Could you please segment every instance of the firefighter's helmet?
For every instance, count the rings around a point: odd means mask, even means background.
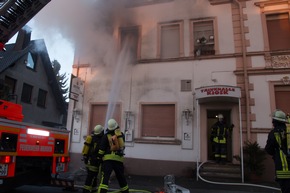
[[[224,118],[223,114],[218,114],[217,117],[219,119],[223,119]]]
[[[116,129],[118,127],[118,123],[114,120],[116,119],[110,119],[108,122],[108,130],[112,130],[111,131]]]
[[[281,122],[288,123],[288,121],[285,113],[282,111],[278,109],[276,109],[272,114],[272,119],[276,120]]]
[[[98,135],[102,133],[104,129],[102,125],[96,125],[93,130],[93,134],[96,135]]]

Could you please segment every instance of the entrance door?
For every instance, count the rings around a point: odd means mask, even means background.
[[[231,115],[231,110],[218,110],[214,109],[216,110],[207,110],[207,126],[208,152],[208,159],[210,160],[214,160],[214,155],[213,144],[210,139],[211,129],[213,125],[217,120],[217,117],[215,117],[219,114],[223,114],[225,123],[229,126],[232,124]],[[232,162],[232,133],[230,133],[227,139],[227,160],[228,162]]]

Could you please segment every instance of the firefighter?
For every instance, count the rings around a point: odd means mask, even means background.
[[[268,135],[267,143],[266,144],[265,149],[268,154],[271,155],[274,161],[275,167],[275,178],[278,183],[279,183],[281,190],[282,193],[289,193],[290,191],[290,158],[287,150],[287,146],[290,142],[288,140],[287,142],[287,137],[286,128],[286,123],[288,123],[288,121],[285,113],[277,108],[272,114],[272,120],[273,128]]]
[[[83,159],[86,165],[87,171],[87,175],[84,186],[83,187],[83,193],[95,192],[96,193],[97,192],[96,188],[97,184],[97,180],[99,172],[100,165],[97,159],[98,152],[102,137],[104,134],[104,129],[102,125],[96,125],[93,130],[92,134],[88,136],[87,137],[85,142],[84,145],[82,153],[83,155]]]
[[[98,189],[98,193],[106,193],[108,190],[108,185],[111,173],[114,171],[120,186],[120,191],[124,193],[129,193],[129,188],[124,173],[124,167],[123,163],[124,157],[124,148],[125,150],[124,142],[125,140],[124,135],[121,131],[119,127],[117,122],[113,119],[108,120],[108,127],[106,133],[103,137],[101,143],[98,155],[99,159],[103,161],[102,166],[102,176],[100,184]]]
[[[218,120],[212,127],[211,134],[211,141],[213,142],[214,156],[217,163],[221,163],[224,164],[226,163],[227,153],[227,139],[229,134],[232,130],[234,126],[233,124],[229,127],[227,127],[224,121],[224,118],[222,114],[218,114],[217,116]]]

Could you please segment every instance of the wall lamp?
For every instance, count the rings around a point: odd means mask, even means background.
[[[192,113],[190,109],[186,109],[182,111],[182,116],[184,116],[187,124],[188,126],[189,122],[189,121],[192,116]]]
[[[126,131],[130,129],[131,127],[131,120],[132,122],[131,118],[133,114],[132,111],[124,111],[125,115],[125,129]]]
[[[73,116],[75,120],[76,118],[76,121],[79,121],[81,116],[81,111],[80,110],[76,108],[76,109],[73,110]]]

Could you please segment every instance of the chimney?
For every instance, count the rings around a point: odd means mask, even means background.
[[[20,30],[19,30],[15,44],[14,49],[16,51],[22,50],[26,48],[29,44],[31,39],[31,28],[29,26],[25,26]]]

